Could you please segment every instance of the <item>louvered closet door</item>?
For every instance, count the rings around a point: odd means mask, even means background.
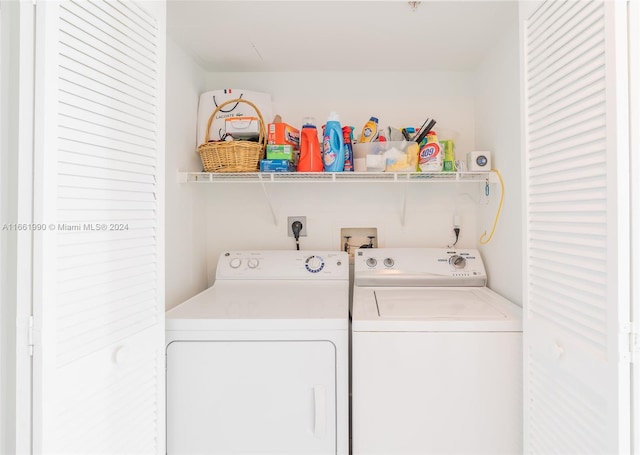
[[[525,452],[544,454],[615,454],[629,452],[629,369],[627,324],[629,320],[628,143],[628,113],[626,109],[626,70],[625,1],[546,1],[524,23],[526,182],[526,273],[524,337],[525,389]]]
[[[164,454],[164,350],[163,205],[165,12],[162,2],[80,0],[57,2],[47,0],[36,2],[36,74],[35,219],[47,227],[35,234],[34,316],[37,333],[34,354],[34,453],[59,454]]]

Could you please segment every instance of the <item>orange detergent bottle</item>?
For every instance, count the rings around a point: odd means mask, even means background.
[[[323,172],[324,168],[318,135],[314,118],[305,118],[304,121],[300,136],[300,155],[297,166],[297,172]]]

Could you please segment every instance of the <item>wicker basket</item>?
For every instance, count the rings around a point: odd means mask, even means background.
[[[266,137],[264,120],[258,108],[252,102],[239,98],[227,101],[223,103],[215,109],[209,119],[203,144],[199,145],[197,151],[201,158],[205,172],[233,173],[234,172],[257,172],[259,167],[259,162],[264,156]],[[258,142],[240,140],[213,142],[209,142],[210,129],[215,115],[226,105],[240,102],[248,104],[256,110],[259,118],[259,135]]]

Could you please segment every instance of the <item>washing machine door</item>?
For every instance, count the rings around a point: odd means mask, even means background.
[[[174,341],[167,348],[167,451],[168,455],[203,454],[336,454],[336,357],[334,345],[327,341],[305,341],[253,340],[249,341]]]

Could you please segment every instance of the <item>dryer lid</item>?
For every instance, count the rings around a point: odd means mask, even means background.
[[[445,290],[427,289],[406,289],[402,290],[375,290],[375,296],[380,319],[425,320],[500,320],[507,319],[507,315],[491,304],[479,293],[475,292],[471,289],[449,289]]]

